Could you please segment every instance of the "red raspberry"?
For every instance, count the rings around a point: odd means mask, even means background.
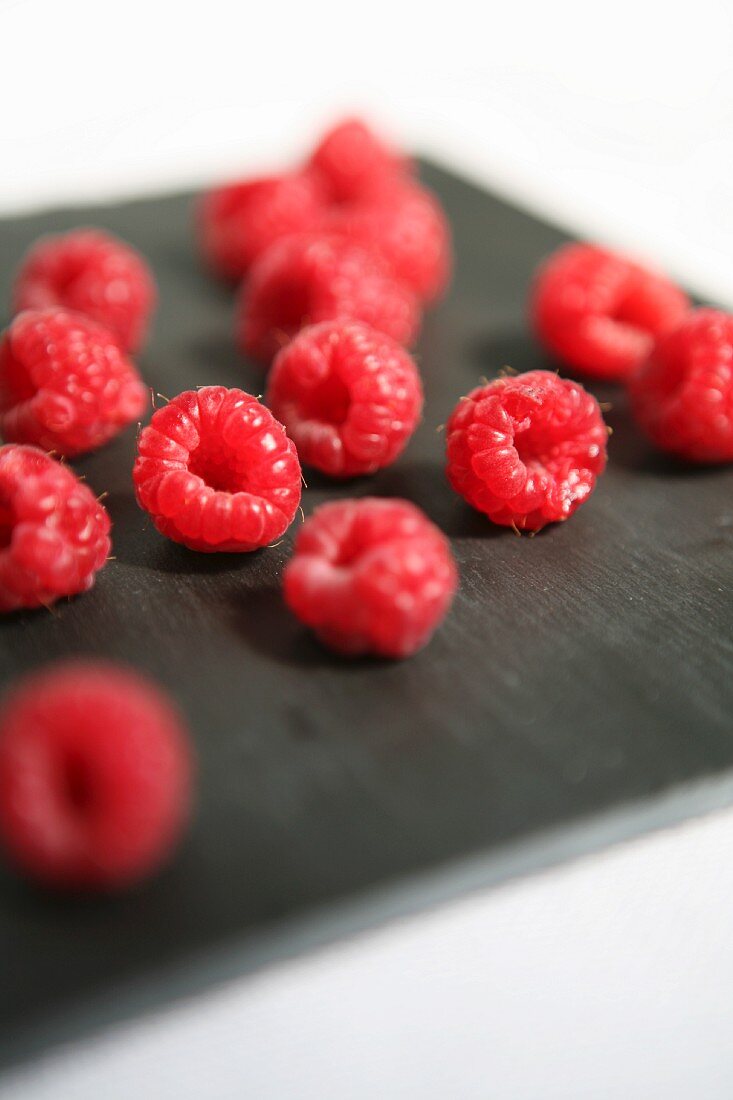
[[[313,230],[321,224],[323,208],[316,185],[303,175],[286,175],[238,182],[212,190],[203,196],[199,208],[199,235],[204,256],[213,271],[228,281],[238,281],[245,275],[256,258],[275,241],[289,234]]]
[[[689,313],[678,327],[661,338],[646,361],[630,382],[632,409],[639,424],[657,447],[692,462],[709,464],[733,461],[733,315],[711,309],[698,309]]]
[[[68,457],[74,456],[102,446],[143,413],[148,393],[137,371],[108,331],[86,317],[55,308],[30,310],[17,316],[0,340],[0,429],[6,440],[33,443]]]
[[[539,269],[532,292],[531,311],[536,333],[548,351],[569,366],[590,376],[610,380],[627,380],[646,356],[657,337],[677,323],[689,307],[689,301],[681,290],[662,276],[609,251],[587,244],[571,244],[560,249]]]
[[[448,477],[454,489],[479,511],[485,512],[494,523],[535,531],[549,523],[567,519],[591,493],[606,464],[607,431],[597,400],[580,385],[546,371],[536,370],[512,377],[499,378],[474,390],[458,403],[447,424]]]
[[[181,393],[166,406],[156,411],[148,427],[141,432],[133,475],[138,504],[151,514],[156,527],[162,534],[196,551],[252,551],[280,537],[292,522],[301,497],[301,473],[296,450],[282,426],[258,400],[239,389],[211,386]]]
[[[14,311],[60,306],[84,314],[111,331],[125,350],[134,351],[141,346],[156,299],[155,284],[146,262],[131,246],[98,229],[78,229],[65,234],[41,238],[30,250],[22,263],[15,282],[13,299]]]
[[[415,182],[403,182],[389,187],[375,199],[334,208],[328,222],[328,227],[365,246],[373,248],[380,254],[396,277],[406,283],[422,301],[431,302],[440,297],[447,287],[451,268],[451,248],[450,231],[446,217],[436,197]]]
[[[391,336],[401,344],[409,344],[416,334],[419,322],[419,308],[412,292],[392,276],[376,254],[336,235],[307,234],[285,238],[268,249],[253,266],[238,307],[237,330],[238,341],[243,350],[268,363],[279,349],[305,325],[346,317],[362,321]]]
[[[34,447],[10,444],[0,447],[0,612],[51,604],[62,596],[70,596],[91,589],[96,574],[108,559],[110,547],[110,521],[105,509],[71,470]]]
[[[425,645],[449,608],[457,586],[457,569],[447,540],[417,507],[405,500],[365,498],[336,501],[319,507],[298,532],[293,556],[284,571],[284,598],[296,616],[315,631],[320,639],[335,650],[352,656],[368,652],[395,658],[407,657]]]
[[[158,688],[133,672],[103,663],[62,662],[26,678],[5,701],[0,718],[0,832],[8,852],[21,869],[45,883],[59,887],[118,888],[146,876],[170,853],[190,809],[191,761],[186,735],[176,709]]]
[[[270,374],[266,400],[293,440],[302,462],[338,478],[370,473],[392,463],[403,450],[420,420],[423,396],[419,373],[409,354],[392,339],[360,322],[340,320],[305,328],[278,354]]]
[[[349,202],[367,197],[382,186],[386,178],[406,174],[412,169],[409,159],[393,150],[380,140],[362,120],[348,117],[325,134],[310,158],[309,169],[323,187],[331,202]]]

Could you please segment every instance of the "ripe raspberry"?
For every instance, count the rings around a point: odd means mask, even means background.
[[[342,121],[326,133],[311,156],[308,166],[310,171],[320,183],[331,203],[350,202],[365,198],[381,187],[386,178],[407,175],[412,168],[409,159],[390,148],[377,137],[363,121],[357,118],[350,118]]]
[[[606,462],[607,431],[597,400],[580,385],[549,372],[537,370],[511,377],[499,378],[472,391],[458,403],[447,424],[448,477],[452,487],[474,507],[487,514],[494,523],[537,531],[549,523],[567,519],[594,489],[597,476],[603,472]]]
[[[394,338],[399,344],[409,344],[416,335],[419,324],[419,308],[412,292],[391,276],[382,261],[373,253],[338,236],[310,234],[289,237],[273,245],[254,265],[238,305],[237,336],[241,349],[266,363],[305,325],[347,317],[364,322]]]
[[[424,646],[446,614],[457,588],[457,570],[448,542],[438,528],[412,503],[397,499],[364,498],[357,500],[341,500],[319,506],[298,532],[293,555],[284,572],[284,593],[287,604],[299,619],[314,630],[323,643],[337,651],[350,655],[369,653],[395,658],[407,657]]]
[[[202,251],[211,269],[225,280],[238,281],[245,275],[256,258],[275,241],[289,234],[314,230],[321,224],[323,208],[316,185],[304,175],[287,175],[238,182],[212,190],[202,197],[198,212],[198,225]]]
[[[432,302],[443,294],[449,281],[451,265],[451,243],[448,222],[436,197],[415,182],[405,181],[390,186],[370,201],[349,204],[333,208],[327,223],[330,229],[378,252],[396,277],[405,283],[424,303]]]
[[[252,396],[240,390],[211,386],[181,393],[166,406],[156,411],[148,427],[141,433],[133,475],[138,504],[151,514],[156,527],[162,534],[196,551],[251,551],[272,542],[283,534],[294,518],[301,496],[301,473],[295,446],[269,411]]]
[[[148,393],[137,371],[108,331],[86,317],[55,308],[41,310],[29,310],[17,316],[0,340],[0,430],[6,440],[33,443],[68,457],[77,455],[102,446],[143,413]]]
[[[51,604],[62,596],[69,596],[91,589],[96,574],[108,559],[110,547],[110,521],[105,509],[71,470],[34,447],[14,444],[0,446],[0,612]]]
[[[657,447],[687,460],[707,464],[733,461],[733,315],[707,308],[691,311],[676,329],[662,337],[630,383],[632,410],[639,424]]]
[[[304,328],[279,354],[271,370],[266,400],[296,445],[301,462],[338,478],[373,472],[392,463],[404,449],[420,418],[423,397],[420,376],[410,355],[392,339],[360,322],[340,320]]]
[[[141,346],[156,299],[155,285],[147,263],[131,246],[98,229],[78,229],[65,234],[41,238],[30,250],[22,263],[15,282],[13,297],[14,312],[58,306],[81,313],[107,328],[118,340],[124,350],[135,351]]]
[[[678,322],[689,307],[688,299],[679,288],[662,276],[613,253],[588,244],[571,244],[560,249],[541,266],[536,277],[531,298],[532,319],[537,335],[548,351],[569,366],[592,377],[613,380],[627,380],[650,351],[655,339]]]
[[[5,701],[0,718],[0,832],[8,852],[20,868],[44,883],[59,887],[110,889],[122,887],[149,874],[170,852],[189,813],[192,762],[184,729],[174,706],[158,688],[131,671],[103,663],[62,662],[26,678]]]

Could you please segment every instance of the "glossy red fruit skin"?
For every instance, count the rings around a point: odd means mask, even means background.
[[[0,448],[0,612],[10,612],[25,608],[48,607],[63,596],[72,596],[90,589],[98,572],[107,561],[110,551],[110,519],[104,507],[70,469],[35,447],[8,443]]]
[[[632,411],[639,426],[659,449],[687,461],[704,464],[733,462],[733,316],[722,311],[706,308],[690,311],[678,327],[660,339],[643,365],[631,380],[629,389]]]
[[[211,386],[181,393],[158,411],[140,436],[133,478],[138,505],[150,514],[159,533],[194,550],[206,552],[230,552],[251,551],[274,542],[290,526],[300,502],[302,477],[296,449],[281,425],[258,400],[240,389]]]
[[[18,868],[47,886],[79,890],[111,890],[123,888],[150,874],[169,855],[188,816],[191,796],[192,758],[183,724],[174,706],[159,688],[132,671],[104,662],[63,661],[32,674],[15,687],[4,701],[0,714],[0,840]]]
[[[236,282],[245,277],[255,260],[271,245],[286,235],[319,229],[324,217],[324,204],[320,190],[314,182],[302,173],[243,180],[212,189],[203,196],[197,207],[197,228],[201,249],[207,265],[216,275],[229,282]]]
[[[254,265],[240,297],[237,309],[236,332],[238,345],[247,354],[266,363],[305,325],[343,318],[362,321],[408,346],[416,336],[420,320],[419,306],[413,293],[393,276],[377,254],[338,235],[317,233],[285,238],[268,249]]]
[[[451,605],[458,582],[457,568],[447,539],[413,503],[389,498],[364,498],[357,500],[341,500],[319,506],[298,532],[293,555],[284,573],[284,596],[289,607],[302,622],[312,628],[323,643],[339,653],[351,656],[369,653],[390,658],[405,658],[425,646]]]
[[[324,134],[311,156],[306,170],[317,180],[328,200],[334,204],[358,201],[368,198],[381,188],[387,180],[408,176],[413,168],[409,158],[393,149],[361,119],[354,117],[342,120]]]
[[[13,311],[59,307],[83,314],[109,330],[125,350],[133,352],[142,347],[157,297],[153,276],[144,258],[127,243],[100,229],[80,228],[67,233],[40,238],[31,248],[22,262],[15,280],[13,294]]]
[[[590,244],[570,244],[561,248],[540,266],[534,281],[530,303],[531,319],[536,335],[547,351],[561,363],[588,377],[611,381],[627,381],[649,353],[656,339],[678,323],[689,308],[689,299],[676,285],[664,277],[620,255]]]
[[[149,392],[138,372],[109,331],[83,315],[55,307],[26,311],[16,316],[0,339],[0,430],[6,441],[33,444],[64,457],[73,457],[102,447],[142,415],[149,400]]]
[[[599,475],[605,470],[608,432],[597,400],[579,384],[541,370],[496,379],[477,388],[459,401],[447,424],[447,475],[452,486],[466,501],[497,524],[536,532],[549,523],[567,520],[592,493]]]
[[[421,379],[411,356],[395,341],[360,322],[338,320],[304,328],[278,355],[268,377],[266,402],[295,443],[301,462],[330,476],[343,478],[372,473],[391,464],[402,453],[419,422],[423,401]]]

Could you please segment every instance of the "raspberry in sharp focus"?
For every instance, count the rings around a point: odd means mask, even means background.
[[[394,340],[358,321],[338,320],[305,328],[279,353],[270,372],[266,400],[295,443],[301,462],[332,476],[345,477],[369,473],[392,463],[405,447],[419,421],[422,408],[422,388],[417,368],[408,353]]]
[[[398,176],[405,176],[412,170],[409,159],[390,148],[359,118],[348,118],[337,124],[324,135],[309,160],[308,169],[320,183],[331,203],[350,202],[368,197],[382,186],[386,179]]]
[[[564,364],[590,377],[622,381],[628,379],[650,351],[655,339],[678,322],[690,306],[686,295],[669,280],[619,255],[588,244],[571,244],[558,250],[539,269],[532,289],[530,310],[536,334],[547,350]]]
[[[447,424],[447,474],[453,488],[471,504],[497,524],[535,531],[549,523],[567,519],[594,490],[596,479],[603,471],[606,463],[607,430],[597,400],[579,384],[538,369],[512,377],[499,378],[472,391],[458,403]]]
[[[305,234],[286,238],[272,245],[253,266],[238,305],[237,332],[238,343],[245,352],[267,362],[305,325],[346,317],[362,321],[392,337],[402,344],[409,344],[415,336],[419,325],[419,308],[413,293],[393,276],[378,255],[338,235]]]
[[[656,446],[683,459],[699,463],[733,462],[733,315],[707,308],[691,311],[678,327],[660,339],[630,384],[632,410],[638,423]]]
[[[71,470],[35,447],[13,444],[0,447],[0,611],[4,612],[49,605],[61,597],[74,595],[90,588],[109,555],[110,545],[110,522],[106,510]]]
[[[289,234],[313,230],[320,225],[323,214],[323,204],[316,185],[304,175],[284,175],[237,182],[214,189],[203,196],[198,209],[198,228],[202,251],[209,266],[216,274],[230,281],[238,281],[247,273],[252,264],[272,243]]]
[[[377,251],[387,264],[394,275],[412,289],[419,299],[426,303],[434,302],[444,293],[449,281],[452,262],[451,235],[446,217],[436,197],[415,181],[404,180],[390,185],[371,200],[333,207],[327,222],[329,229]]]
[[[349,655],[372,653],[391,658],[407,657],[424,646],[446,614],[457,588],[457,570],[447,539],[419,508],[404,500],[384,498],[334,501],[317,508],[298,533],[293,555],[284,572],[284,595],[290,609],[330,648]]]
[[[69,662],[63,662],[28,677],[5,699],[0,716],[0,832],[6,850],[20,868],[42,882],[56,887],[109,889],[122,887],[149,874],[170,852],[189,813],[192,765],[186,734],[176,709],[159,689],[135,673],[106,663]]]
[[[148,426],[141,432],[133,475],[138,504],[150,513],[157,529],[164,535],[196,551],[250,551],[269,544],[281,536],[293,520],[301,496],[301,472],[296,449],[279,422],[256,398],[238,389],[212,386],[182,393],[156,412]]]
[[[56,308],[24,311],[15,318],[0,340],[0,431],[7,441],[32,443],[69,457],[95,449],[106,443],[143,413],[148,393],[136,369],[107,330],[83,315]]]
[[[30,250],[22,262],[15,281],[13,293],[13,311],[60,306],[86,315],[112,332],[125,350],[134,351],[141,347],[156,300],[155,285],[146,261],[128,244],[99,229],[77,229],[65,234],[41,238]]]

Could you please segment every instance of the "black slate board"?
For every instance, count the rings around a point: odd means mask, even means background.
[[[611,464],[592,500],[569,522],[532,539],[494,528],[455,497],[444,481],[441,425],[462,392],[507,364],[519,370],[548,365],[528,334],[524,313],[527,287],[535,262],[564,239],[564,234],[433,167],[423,172],[444,200],[455,231],[458,269],[450,296],[426,322],[418,351],[427,391],[426,421],[398,465],[374,478],[335,487],[311,478],[303,507],[346,494],[400,495],[415,500],[451,536],[463,579],[453,614],[426,651],[406,663],[339,661],[321,650],[284,611],[278,582],[291,542],[253,555],[202,557],[162,540],[135,505],[130,480],[135,431],[77,466],[97,492],[108,491],[116,554],[91,593],[47,613],[15,615],[0,624],[3,683],[60,655],[94,653],[142,667],[174,693],[191,721],[200,763],[199,806],[194,826],[175,861],[155,880],[118,899],[51,898],[0,871],[1,1059],[14,1061],[46,1044],[208,981],[478,883],[491,881],[733,797],[730,784],[699,783],[733,766],[731,604],[733,573],[733,473],[723,470],[690,471],[655,456],[632,430],[621,392],[605,388],[598,395],[613,402]],[[0,301],[7,302],[12,269],[37,234],[85,223],[107,226],[140,248],[153,264],[162,297],[153,335],[140,363],[146,378],[163,395],[211,382],[263,390],[262,372],[241,360],[231,344],[231,295],[202,274],[190,239],[190,195],[109,207],[48,213],[0,224]],[[470,874],[422,875],[469,857]],[[652,797],[690,783],[666,800]]]

